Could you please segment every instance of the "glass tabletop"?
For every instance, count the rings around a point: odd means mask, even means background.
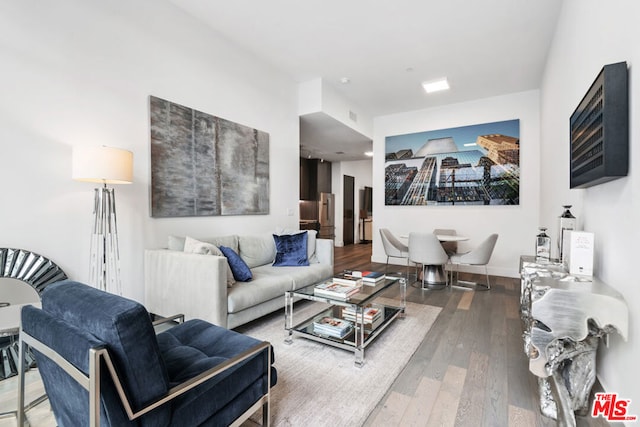
[[[294,296],[302,296],[307,298],[312,297],[317,300],[325,300],[337,305],[361,305],[366,304],[371,300],[387,289],[398,281],[401,277],[393,277],[387,276],[385,279],[380,281],[374,285],[363,284],[358,292],[352,295],[346,300],[332,298],[323,296],[315,295],[314,292],[315,287],[321,283],[332,282],[332,279],[328,279],[322,282],[311,285],[294,291],[290,291],[290,294]]]

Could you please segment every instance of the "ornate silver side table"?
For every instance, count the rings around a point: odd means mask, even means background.
[[[596,354],[601,338],[607,339],[608,335],[615,331],[626,341],[628,334],[628,307],[622,295],[611,287],[595,278],[587,278],[569,275],[560,263],[552,261],[538,261],[532,256],[522,256],[520,260],[521,287],[520,310],[523,327],[524,350],[529,358],[529,370],[538,377],[541,410],[544,415],[557,420],[560,426],[576,426],[575,414],[586,415],[589,410],[589,396],[596,377]]]

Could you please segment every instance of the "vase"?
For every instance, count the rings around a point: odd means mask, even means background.
[[[540,233],[536,237],[536,259],[539,260],[550,261],[550,255],[551,241],[550,237],[546,233],[546,227],[539,227]]]

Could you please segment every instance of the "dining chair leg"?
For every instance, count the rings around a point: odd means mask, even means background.
[[[409,259],[407,256],[406,276],[406,282],[407,284],[411,283],[409,281]]]
[[[466,280],[460,281],[459,278],[459,264],[455,264],[456,268],[455,272],[456,276],[455,282],[452,282],[452,286],[462,289],[469,290],[474,290],[485,291],[490,289],[490,283],[488,274],[488,270],[486,265],[484,265],[485,272],[485,276],[487,281],[486,285],[482,283],[478,282],[464,281]]]
[[[489,278],[488,271],[486,263],[484,267],[485,269],[485,273],[487,281],[486,289],[488,290],[491,289]]]

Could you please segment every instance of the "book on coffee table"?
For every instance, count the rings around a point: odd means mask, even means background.
[[[364,320],[363,324],[364,323],[373,323],[377,320],[382,317],[382,309],[379,307],[368,306],[363,308],[363,315],[356,315],[356,310],[352,307],[345,307],[342,309],[343,319],[351,321],[360,321],[363,316]]]
[[[385,279],[385,274],[381,272],[369,271],[363,271],[362,274],[363,284],[368,285],[374,285]]]
[[[346,285],[348,284],[337,283],[333,281],[329,281],[315,286],[314,291],[314,295],[319,296],[342,300],[347,300],[351,296],[359,292],[362,286]]]
[[[361,286],[363,282],[362,277],[358,277],[354,275],[349,272],[345,272],[334,275],[333,282],[338,283],[349,285],[357,286]]]
[[[343,319],[328,316],[324,316],[315,320],[313,324],[314,333],[324,335],[340,338],[344,338],[353,328],[353,324],[350,322]]]

